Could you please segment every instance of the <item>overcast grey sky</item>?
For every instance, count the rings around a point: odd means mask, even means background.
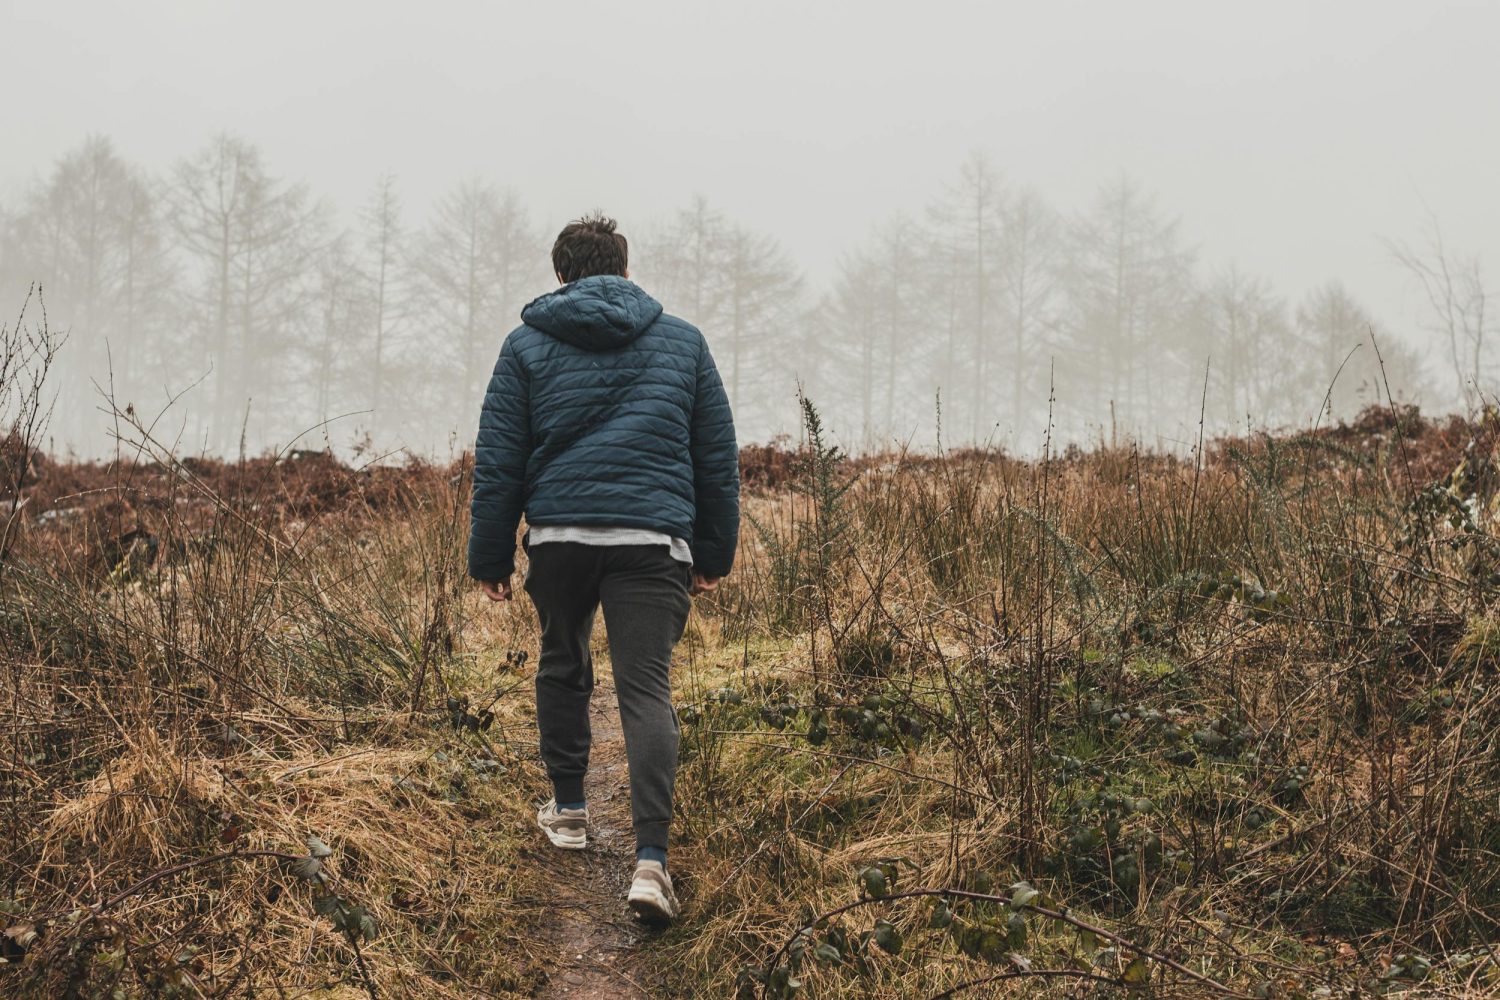
[[[0,60],[1,195],[13,197],[89,131],[112,135],[123,155],[161,169],[225,128],[260,144],[273,170],[304,181],[348,212],[384,170],[398,175],[412,220],[449,184],[476,171],[516,188],[548,230],[594,205],[620,216],[624,230],[702,193],[731,215],[778,237],[815,279],[891,209],[921,210],[972,148],[988,150],[1010,180],[1033,184],[1064,210],[1082,206],[1097,185],[1125,169],[1159,194],[1209,267],[1231,260],[1268,277],[1294,302],[1306,288],[1338,275],[1389,324],[1410,333],[1417,300],[1379,238],[1416,235],[1426,198],[1457,250],[1500,256],[1500,2],[1130,0],[1126,2],[634,2],[223,2],[135,0],[128,4],[6,0]]]

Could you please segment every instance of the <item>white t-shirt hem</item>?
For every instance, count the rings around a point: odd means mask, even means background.
[[[569,542],[600,546],[623,545],[666,545],[673,560],[692,565],[691,549],[686,541],[666,534],[645,529],[603,526],[570,526],[546,525],[529,527],[529,544],[533,546],[546,543]]]

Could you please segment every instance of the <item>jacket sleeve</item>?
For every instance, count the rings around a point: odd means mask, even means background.
[[[483,401],[476,444],[468,558],[469,575],[477,580],[499,581],[514,573],[516,534],[524,503],[526,473],[531,447],[529,404],[529,377],[515,352],[513,337],[506,337]]]
[[[705,342],[700,353],[691,432],[691,454],[694,478],[696,517],[691,546],[695,571],[711,577],[727,576],[733,564],[739,533],[739,458],[731,407],[715,364]]]

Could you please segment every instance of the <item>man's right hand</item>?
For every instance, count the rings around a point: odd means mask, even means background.
[[[697,595],[714,591],[717,587],[721,578],[706,576],[695,571],[692,575],[692,584],[690,590],[690,595]]]
[[[481,588],[488,599],[494,602],[511,601],[513,597],[509,576],[505,579],[498,581],[480,581]]]

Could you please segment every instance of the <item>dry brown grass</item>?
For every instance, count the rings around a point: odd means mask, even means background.
[[[981,995],[1074,995],[1079,981],[1035,977],[1042,970],[1122,977],[1136,945],[1153,951],[1144,968],[1161,994],[1309,996],[1412,991],[1420,995],[1489,996],[1500,984],[1500,867],[1495,672],[1490,604],[1496,593],[1489,516],[1456,531],[1446,497],[1472,490],[1483,513],[1494,495],[1493,426],[1413,425],[1408,415],[1300,437],[1217,443],[1203,464],[1125,451],[1069,454],[1052,463],[1026,463],[978,453],[865,461],[850,492],[826,488],[806,463],[787,492],[754,498],[749,509],[763,527],[746,539],[739,576],[722,598],[723,635],[703,644],[683,698],[694,705],[682,789],[691,821],[681,863],[691,872],[696,922],[670,943],[668,980],[681,995],[785,996],[788,987],[756,980],[811,916],[859,901],[859,871],[883,858],[900,858],[898,889],[963,890],[1026,881],[1127,943],[1090,955],[1074,929],[1031,912],[1026,941],[1007,944],[998,965],[961,956],[949,931],[925,929],[930,899],[863,904],[808,933],[797,996],[928,997],[982,979]],[[882,717],[920,720],[923,733],[871,739],[851,720],[814,742],[812,721],[875,697]],[[878,918],[890,918],[907,938],[900,957],[861,942]],[[840,962],[814,960],[813,946],[837,939]],[[955,903],[962,920],[984,921],[984,907]],[[1149,798],[1149,812],[1107,804]],[[1444,478],[1463,460],[1466,479]],[[1077,846],[1091,829],[1101,846]]]
[[[230,465],[179,462],[144,438],[134,462],[74,469],[44,462],[28,487],[37,505],[3,568],[5,669],[5,910],[10,914],[1,993],[37,997],[328,995],[452,997],[529,995],[542,977],[542,963],[518,943],[540,904],[516,854],[530,822],[526,802],[538,775],[528,750],[529,714],[504,652],[531,642],[521,619],[464,633],[476,604],[461,571],[465,470],[413,464],[363,473],[314,455]],[[483,733],[454,728],[445,701],[450,695],[487,700],[497,718]],[[345,935],[314,903],[324,895],[371,914],[377,934]],[[297,873],[312,836],[333,848],[315,884]]]
[[[1123,450],[1068,453],[1044,464],[982,452],[840,460],[816,449],[758,452],[739,569],[714,600],[701,603],[679,652],[677,685],[685,736],[673,865],[689,910],[631,969],[664,996],[777,996],[743,974],[769,964],[810,916],[857,902],[862,868],[898,858],[897,891],[1000,892],[1024,878],[1116,944],[1029,909],[1026,938],[967,957],[947,930],[928,928],[932,897],[861,903],[810,934],[808,948],[840,939],[840,962],[803,960],[799,997],[924,998],[996,974],[976,995],[1112,995],[1139,947],[1158,995],[1339,996],[1392,989],[1477,998],[1496,990],[1500,908],[1500,699],[1496,685],[1493,427],[1373,420],[1313,436],[1218,443],[1202,463]],[[483,609],[462,575],[465,470],[418,465],[365,474],[318,457],[185,467],[146,444],[139,462],[83,469],[40,464],[36,499],[3,571],[4,887],[11,936],[0,987],[17,996],[529,996],[552,955],[535,928],[544,890],[521,857],[540,780],[526,668],[506,663],[508,650],[535,650],[528,608]],[[355,941],[313,908],[325,890],[371,912],[380,933]],[[312,835],[333,848],[322,888],[295,874]],[[453,728],[449,697],[498,712],[486,731]],[[959,923],[1009,918],[1010,910],[952,897]],[[899,956],[862,939],[880,918],[905,934]],[[1472,491],[1477,521],[1456,528],[1450,518]],[[1437,482],[1463,460],[1463,481]]]

